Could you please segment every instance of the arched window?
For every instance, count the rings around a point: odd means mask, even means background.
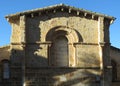
[[[3,74],[3,79],[9,79],[10,77],[10,72],[9,65],[9,61],[7,60],[2,60],[2,69],[3,73],[2,76]]]
[[[69,64],[68,51],[68,41],[66,37],[64,36],[59,36],[54,39],[56,40],[54,40],[50,50],[51,64],[51,66],[64,67],[68,66]]]
[[[48,44],[49,42],[48,47],[48,55],[49,61],[48,59],[49,66],[64,67],[75,67],[77,63],[77,59],[75,53],[76,55],[76,49],[74,45],[74,43],[76,43],[80,41],[84,41],[83,40],[80,34],[74,29],[64,26],[56,26],[58,27],[54,27],[50,29],[46,35],[46,39],[45,39]]]

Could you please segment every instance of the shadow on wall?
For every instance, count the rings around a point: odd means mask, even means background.
[[[82,62],[84,64],[81,66],[90,67],[100,67],[101,62],[100,64],[100,58],[98,58],[98,56],[94,53],[86,52],[82,52],[80,56],[78,58],[79,62]],[[78,63],[79,67],[81,64]],[[86,58],[83,58],[84,57]]]
[[[60,86],[100,86],[100,82],[101,76],[100,76],[101,74],[99,64],[100,66],[100,62],[98,58],[97,59],[95,54],[83,53],[81,59],[79,56],[78,58],[80,62],[81,63],[77,65],[80,66],[77,68],[79,69],[77,69],[72,72],[73,74],[74,79],[73,77],[72,79],[72,76],[65,82],[60,83]],[[71,76],[71,71],[70,74]]]
[[[83,38],[80,33],[81,32],[79,32],[75,29],[74,29],[78,36],[79,40],[79,42],[84,42]]]
[[[38,19],[34,20],[34,18],[27,18],[26,25],[26,42],[29,43],[35,43],[40,41],[41,39],[41,31],[39,30],[41,30],[39,26],[40,22],[39,24],[39,21],[36,20]],[[33,23],[34,22],[36,23]]]
[[[98,81],[99,83],[100,79],[99,81],[100,76],[96,73],[95,72],[101,71],[98,69],[90,69],[80,68],[62,67],[49,67],[48,63],[48,59],[45,57],[38,54],[35,54],[36,51],[44,49],[38,45],[27,45],[25,51],[16,50],[12,50],[11,63],[11,75],[12,83],[11,81],[12,86],[16,86],[13,84],[16,82],[20,84],[21,84],[22,74],[22,66],[24,54],[23,56],[24,52],[26,61],[25,59],[26,66],[25,73],[26,85],[30,85],[37,86],[35,85],[45,86],[43,85],[50,86],[96,86],[97,84],[99,85],[100,84],[95,82]],[[88,60],[84,59],[80,61],[86,62],[85,63],[90,61],[90,59]],[[12,68],[12,66],[17,66],[14,68]],[[95,55],[91,55],[92,58]],[[96,64],[95,62],[91,64]],[[90,55],[91,54],[87,55],[90,56]]]

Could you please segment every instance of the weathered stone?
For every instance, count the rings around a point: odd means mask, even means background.
[[[110,86],[111,82],[111,73],[110,64],[111,66],[110,52],[109,29],[110,21],[112,21],[115,19],[113,17],[95,13],[94,12],[84,11],[79,9],[64,5],[59,5],[51,7],[50,7],[43,9],[39,9],[35,11],[24,12],[19,14],[19,13],[14,15],[8,16],[7,17],[9,21],[12,26],[12,32],[10,49],[9,54],[11,50],[11,54],[7,56],[3,54],[7,51],[1,52],[4,59],[4,56],[10,60],[10,72],[11,76],[10,81],[11,86],[23,86],[25,83],[25,86]],[[2,81],[1,77],[0,79],[0,83]],[[8,50],[8,47],[7,49],[4,50]],[[2,60],[1,57],[0,60]]]

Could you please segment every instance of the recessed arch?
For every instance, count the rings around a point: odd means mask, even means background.
[[[51,28],[46,35],[46,41],[50,41],[51,42],[51,46],[48,46],[48,53],[49,51],[48,55],[50,67],[51,66],[64,67],[68,66],[71,67],[75,66],[76,62],[75,52],[75,48],[74,43],[80,42],[81,41],[79,37],[77,32],[73,29],[65,26],[56,26],[58,27]]]
[[[56,37],[51,46],[50,55],[51,53],[50,58],[51,56],[50,60],[51,58],[51,62],[52,64],[50,65],[60,67],[65,67],[69,65],[69,60],[68,56],[69,58],[68,51],[68,40],[65,36],[61,35],[61,36]]]
[[[48,41],[52,41],[54,36],[56,36],[56,34],[59,35],[67,35],[65,36],[69,39],[69,43],[78,42],[82,42],[83,41],[82,36],[77,32],[79,31],[77,31],[73,28],[68,27],[64,26],[57,26],[52,28],[51,28],[46,35],[46,36],[45,40]]]

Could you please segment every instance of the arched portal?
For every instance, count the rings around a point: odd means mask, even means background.
[[[68,39],[64,36],[57,36],[59,37],[55,38],[55,40],[54,40],[52,45],[51,48],[50,52],[51,56],[50,54],[52,61],[51,59],[52,62],[53,67],[54,65],[58,67],[59,67],[63,66],[61,67],[68,66],[69,62],[68,64],[69,60],[68,55]]]

